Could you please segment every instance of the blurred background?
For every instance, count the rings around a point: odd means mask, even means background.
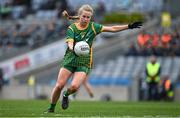
[[[102,100],[107,101],[111,100],[118,101],[133,101],[156,100],[161,100],[180,101],[180,15],[179,0],[75,0],[0,0],[0,99],[50,99],[51,91],[56,81],[61,61],[65,52],[66,45],[64,40],[67,27],[71,23],[62,17],[61,14],[63,10],[67,10],[71,15],[75,15],[79,7],[84,4],[91,4],[95,11],[94,18],[95,22],[101,23],[105,25],[122,24],[132,23],[134,21],[143,21],[143,29],[128,30],[117,33],[102,33],[96,37],[94,48],[94,67],[90,75],[89,83],[93,86],[94,98],[90,98],[85,90],[82,86],[74,99],[81,100]],[[151,55],[155,55],[161,66],[161,72],[159,73],[160,81],[157,82],[158,87],[157,91],[158,96],[154,99],[149,99],[148,89],[150,89],[146,80],[147,78],[147,70],[146,66],[149,61]],[[152,89],[152,96],[156,93]]]

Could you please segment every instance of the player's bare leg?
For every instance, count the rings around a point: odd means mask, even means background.
[[[71,94],[75,93],[80,87],[80,86],[85,79],[86,77],[86,73],[84,72],[75,72],[74,75],[71,85],[67,90],[68,91],[64,91],[63,95],[62,104],[62,109],[67,109],[69,105],[69,101],[68,96]]]
[[[88,75],[85,80],[84,79],[83,84],[88,93],[91,98],[94,97],[94,96],[91,85],[88,83]]]
[[[73,73],[68,70],[64,68],[61,68],[59,72],[58,78],[55,86],[53,89],[52,93],[51,97],[52,95],[51,99],[51,103],[50,107],[49,107],[47,112],[54,112],[55,107],[58,100],[60,96],[61,91],[65,85],[67,81],[72,74]]]

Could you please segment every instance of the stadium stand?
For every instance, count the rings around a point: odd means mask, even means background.
[[[130,81],[134,79],[137,75],[145,79],[145,66],[148,59],[147,57],[134,57],[130,56],[126,57],[122,56],[119,56],[118,58],[112,61],[113,60],[111,60],[104,64],[98,64],[96,68],[93,71],[90,76],[91,78],[90,80],[91,84],[96,85],[99,83],[98,86],[101,82],[102,86],[103,84],[108,85],[116,85],[121,84],[125,81],[124,80]],[[166,58],[162,57],[158,57],[158,61],[161,63],[162,67],[162,72],[161,76],[165,76],[166,75],[170,76],[170,77],[172,81],[176,81],[179,75],[178,72],[180,72],[180,58],[178,57],[173,58],[169,57]],[[113,82],[111,81],[118,81],[119,79],[119,83]],[[122,79],[122,83],[120,82]]]

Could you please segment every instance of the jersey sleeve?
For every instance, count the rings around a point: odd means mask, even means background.
[[[73,29],[69,26],[66,33],[67,38],[66,36],[66,42],[73,41],[74,41],[74,33]]]
[[[93,23],[93,24],[96,34],[98,34],[102,32],[102,28],[103,26],[102,25],[97,23]]]

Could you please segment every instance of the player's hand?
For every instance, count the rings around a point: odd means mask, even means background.
[[[74,51],[74,48],[73,47],[69,47],[70,52],[71,51]]]
[[[75,53],[74,48],[74,46],[70,45],[69,48],[69,50],[73,53],[74,53],[75,56],[79,56]]]
[[[70,51],[74,51],[74,42],[68,41],[70,42],[67,42],[68,47]]]
[[[141,28],[142,24],[142,22],[133,22],[135,23],[130,23],[128,26],[129,29],[140,28]]]
[[[69,47],[70,52],[74,54],[75,56],[79,56],[75,53],[74,49],[74,45],[71,49],[71,47]]]

